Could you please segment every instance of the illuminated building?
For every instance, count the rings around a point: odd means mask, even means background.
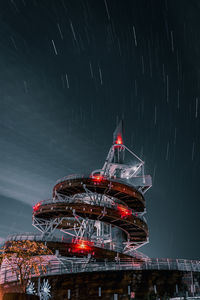
[[[133,298],[140,299],[155,299],[161,297],[174,297],[178,295],[193,295],[199,293],[199,278],[200,266],[199,261],[160,259],[151,259],[137,250],[149,241],[148,228],[145,217],[146,210],[144,196],[152,184],[150,175],[145,175],[144,168],[144,162],[133,152],[125,146],[123,138],[123,127],[121,122],[116,129],[113,136],[113,143],[102,168],[94,171],[87,175],[70,175],[58,180],[53,189],[52,198],[37,203],[33,208],[33,226],[39,230],[41,234],[24,234],[7,237],[9,241],[31,239],[45,242],[55,254],[47,258],[49,263],[47,273],[39,279],[33,274],[32,281],[36,287],[35,294],[40,292],[38,282],[46,280],[51,287],[51,299],[129,299]],[[4,269],[1,272],[1,281],[8,291],[17,280],[8,270]]]

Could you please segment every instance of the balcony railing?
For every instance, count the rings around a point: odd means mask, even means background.
[[[110,178],[105,176],[105,179],[112,180],[110,181],[114,180],[116,182],[117,182],[131,186],[136,188],[148,186],[150,187],[152,184],[151,176],[149,175],[145,175],[143,176],[135,176],[129,179],[125,178]],[[61,183],[67,180],[83,179],[87,179],[91,177],[91,174],[84,175],[78,174],[72,174],[59,179],[56,182],[56,184]]]
[[[196,272],[200,272],[200,261],[195,261],[180,259],[149,259],[142,263],[137,263],[132,259],[113,261],[96,262],[85,259],[81,259],[75,258],[57,256],[46,256],[45,264],[47,265],[47,272],[41,275],[47,276],[52,275],[56,275],[87,272],[96,272],[128,270],[162,270]],[[1,267],[0,276],[0,284],[3,284],[7,282],[12,282],[17,281],[17,277],[15,273],[12,272],[10,267],[3,263]],[[38,277],[33,272],[32,277]]]
[[[49,236],[51,237],[45,236],[40,235],[42,234],[30,233],[17,233],[15,234],[11,234],[7,237],[6,241],[22,241],[27,240],[39,242],[47,242],[49,241],[53,242],[66,243],[70,243],[72,242],[72,238],[64,236]],[[102,248],[106,250],[112,250],[116,252],[123,253],[124,251],[124,247],[114,243],[110,244],[110,243],[107,244],[98,240],[92,240],[94,247]],[[147,260],[148,258],[147,256],[141,253],[136,250],[132,249],[130,254],[140,260]]]

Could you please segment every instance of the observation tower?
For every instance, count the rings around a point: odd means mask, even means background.
[[[114,132],[112,144],[102,168],[91,172],[86,175],[70,175],[58,180],[53,189],[51,199],[38,202],[33,208],[32,219],[33,226],[38,230],[39,234],[31,233],[13,234],[7,237],[5,244],[6,247],[17,241],[34,241],[38,245],[46,245],[51,251],[52,255],[41,255],[34,252],[34,258],[43,258],[48,271],[39,275],[31,271],[31,276],[26,289],[28,294],[32,294],[43,300],[53,299],[57,300],[70,299],[110,299],[114,300],[143,299],[179,299],[175,297],[193,297],[200,294],[200,261],[193,261],[184,259],[150,258],[141,253],[138,249],[149,241],[148,225],[145,218],[146,206],[144,195],[152,185],[151,176],[145,175],[144,162],[124,144],[123,122],[121,121]],[[0,283],[6,293],[17,289],[19,285],[19,276],[12,271],[12,267],[3,262],[0,268]]]
[[[50,239],[58,229],[62,234],[63,241],[67,244],[65,255],[70,256],[78,255],[77,257],[88,255],[98,259],[130,256],[138,259],[142,259],[142,254],[138,253],[137,249],[148,242],[148,227],[144,215],[146,212],[144,194],[151,186],[151,179],[150,175],[144,175],[144,163],[140,158],[124,145],[123,138],[123,124],[121,120],[113,135],[113,143],[109,151],[102,169],[95,170],[87,175],[70,175],[58,180],[53,189],[52,199],[37,203],[33,208],[33,226],[39,230],[44,238]],[[126,163],[126,157],[129,153],[129,162]]]

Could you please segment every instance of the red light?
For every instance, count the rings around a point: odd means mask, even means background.
[[[82,240],[77,241],[79,242],[74,243],[74,245],[72,247],[72,252],[81,253],[92,253],[93,251],[93,243],[88,241]]]
[[[100,175],[94,175],[92,176],[93,180],[99,182],[103,180],[103,176],[99,174]]]
[[[41,205],[41,203],[38,203],[34,206],[33,207],[34,212],[38,211]]]
[[[89,247],[84,241],[80,241],[82,242],[77,243],[76,248],[78,250],[88,250],[89,248]]]
[[[120,145],[124,144],[123,143],[121,135],[118,135],[116,140],[115,143],[115,144]]]
[[[124,218],[132,215],[132,211],[124,206],[120,205],[118,205],[118,209],[120,213],[122,219],[123,218]]]

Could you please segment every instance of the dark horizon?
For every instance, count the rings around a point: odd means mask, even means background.
[[[142,0],[137,1],[74,1],[17,0],[0,2],[0,63],[1,67],[0,82],[0,138],[0,165],[1,169],[0,182],[1,211],[0,234],[0,243],[10,233],[15,232],[34,231],[31,222],[32,206],[37,202],[51,196],[52,189],[57,179],[69,174],[78,174],[87,173],[102,166],[112,141],[112,135],[118,119],[123,118],[125,122],[125,144],[145,161],[146,171],[153,179],[153,187],[146,193],[147,211],[146,217],[149,227],[150,243],[139,250],[152,257],[161,257],[199,259],[200,245],[198,240],[199,232],[199,202],[198,179],[200,175],[200,112],[199,108],[200,32],[200,5],[197,0],[169,1]]]

